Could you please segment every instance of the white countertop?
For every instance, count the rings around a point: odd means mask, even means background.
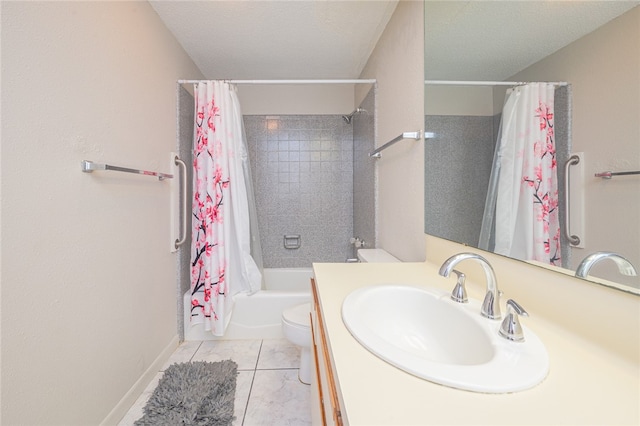
[[[440,277],[437,273],[438,266],[428,263],[366,264],[337,264],[313,264],[322,311],[345,423],[358,426],[399,425],[485,424],[489,425],[542,424],[601,424],[605,425],[640,424],[640,360],[634,364],[592,342],[576,336],[529,311],[530,317],[522,320],[545,343],[550,359],[550,372],[544,381],[532,389],[510,394],[485,394],[453,389],[417,378],[386,363],[361,346],[351,335],[342,322],[341,313],[342,300],[352,291],[366,285],[389,283],[432,286],[451,291],[456,279]],[[478,299],[484,294],[484,285],[468,281],[467,287],[470,297]],[[525,308],[527,300],[518,300]],[[505,293],[502,303],[510,296]]]

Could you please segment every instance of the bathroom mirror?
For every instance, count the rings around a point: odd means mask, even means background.
[[[582,259],[596,251],[611,251],[623,255],[640,271],[640,175],[614,177],[608,180],[594,177],[598,171],[640,171],[640,105],[638,101],[640,68],[638,41],[640,37],[640,1],[588,1],[581,2],[543,1],[519,2],[430,1],[425,0],[425,132],[435,132],[435,138],[425,140],[425,233],[467,245],[477,247],[501,112],[508,86],[497,84],[473,84],[468,82],[568,82],[556,94],[556,131],[564,132],[565,146],[558,149],[560,228],[565,229],[564,163],[571,153],[584,152],[580,166],[570,170],[570,232],[582,236],[579,248],[571,246],[563,236],[562,266],[547,266],[561,273],[572,274]],[[601,261],[590,270],[589,279],[636,293],[640,290],[640,277],[622,276],[613,262]]]

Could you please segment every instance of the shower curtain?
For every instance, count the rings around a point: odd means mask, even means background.
[[[193,180],[191,270],[191,324],[204,323],[205,330],[210,330],[215,336],[222,336],[229,322],[233,306],[233,296],[242,292],[251,294],[261,288],[261,272],[251,255],[251,245],[249,198],[251,185],[246,142],[243,129],[242,117],[235,87],[223,81],[207,81],[195,85],[195,118],[193,156],[194,175]]]
[[[512,89],[505,102],[486,203],[479,244],[479,248],[488,249],[496,253],[525,260],[533,260],[554,265],[561,265],[561,254],[558,197],[556,153],[554,131],[554,85],[545,83],[531,83]]]

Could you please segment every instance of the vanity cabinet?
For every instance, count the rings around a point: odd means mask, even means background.
[[[317,426],[333,425],[338,426],[343,426],[342,416],[335,383],[334,375],[329,356],[326,334],[324,328],[322,314],[319,303],[315,280],[311,278],[311,285],[313,293],[313,307],[311,311],[312,348],[315,374],[312,375],[311,392],[311,403],[312,425]]]

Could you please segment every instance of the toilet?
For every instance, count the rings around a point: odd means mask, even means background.
[[[312,375],[311,350],[312,341],[311,334],[310,314],[311,310],[311,303],[304,303],[284,310],[282,314],[282,330],[285,337],[291,342],[301,348],[301,352],[299,374],[299,380],[303,383],[310,384]],[[359,249],[357,255],[360,262],[371,263],[400,262],[401,261],[382,249]]]
[[[300,381],[305,384],[311,384],[311,347],[312,343],[310,321],[311,303],[304,303],[284,310],[282,314],[282,330],[285,337],[292,343],[301,347],[300,367],[298,376]]]

